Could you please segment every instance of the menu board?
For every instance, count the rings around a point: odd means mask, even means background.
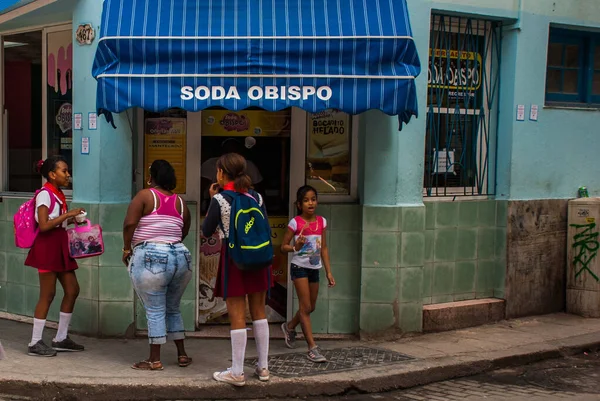
[[[149,180],[149,168],[154,160],[162,159],[167,161],[174,167],[177,180],[177,185],[173,192],[181,194],[185,193],[186,189],[186,153],[187,149],[186,142],[187,137],[186,126],[186,119],[182,118],[151,118],[145,120],[144,151],[145,177],[144,185],[147,187],[147,183]]]

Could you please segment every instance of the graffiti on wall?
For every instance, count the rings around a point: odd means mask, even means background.
[[[575,229],[575,233],[572,246],[575,251],[572,262],[573,265],[576,270],[575,277],[576,278],[585,272],[592,276],[598,283],[600,279],[590,268],[590,263],[594,260],[597,254],[600,245],[598,241],[599,232],[595,232],[596,224],[593,219],[588,219],[588,224],[571,224],[570,226]]]

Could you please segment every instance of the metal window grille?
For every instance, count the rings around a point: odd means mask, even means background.
[[[500,77],[499,70],[501,51],[501,26],[500,22],[433,14],[430,37],[425,160],[424,189],[426,196],[458,196],[491,195],[495,193],[495,156],[497,124],[497,103]]]

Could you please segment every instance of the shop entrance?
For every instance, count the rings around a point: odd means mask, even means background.
[[[267,304],[267,319],[272,323],[285,321],[287,315],[288,299],[287,255],[280,253],[279,248],[289,219],[290,205],[290,182],[292,138],[292,109],[275,112],[268,112],[260,110],[247,110],[236,112],[220,109],[202,111],[201,138],[201,195],[200,210],[201,216],[205,216],[210,200],[208,189],[212,183],[216,181],[216,161],[222,154],[233,152],[243,155],[248,163],[248,173],[256,190],[264,196],[271,226],[275,257],[274,259],[271,294]],[[220,256],[221,242],[216,234],[208,238],[199,234],[199,250],[200,260],[198,272],[198,325],[229,323],[225,302],[213,295],[213,289],[216,279]]]
[[[139,128],[136,144],[137,161],[135,179],[136,191],[146,186],[148,168],[154,159],[166,159],[175,167],[178,183],[176,191],[196,212],[196,243],[194,248],[196,263],[196,327],[211,325],[223,325],[229,323],[225,304],[222,299],[214,297],[213,292],[219,262],[221,243],[216,235],[207,238],[202,235],[201,225],[210,203],[208,188],[216,179],[216,161],[223,153],[238,152],[248,160],[248,172],[253,180],[256,190],[264,196],[271,226],[274,249],[274,259],[271,294],[267,307],[267,317],[270,323],[282,322],[292,314],[292,293],[287,274],[288,268],[288,255],[279,253],[279,249],[290,215],[295,211],[292,204],[296,189],[305,183],[307,113],[299,109],[291,108],[277,112],[269,112],[262,110],[248,110],[233,112],[223,109],[211,109],[198,112],[189,112],[179,109],[170,109],[158,114],[138,109],[136,120]]]

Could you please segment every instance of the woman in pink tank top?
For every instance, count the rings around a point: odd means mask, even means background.
[[[145,309],[148,323],[148,334],[150,346],[150,355],[148,359],[133,364],[132,368],[143,370],[163,370],[160,355],[161,345],[172,339],[177,348],[179,366],[183,367],[191,365],[192,359],[187,354],[184,347],[184,326],[180,308],[181,298],[192,276],[191,256],[189,250],[182,242],[188,234],[191,224],[190,212],[181,198],[173,192],[176,185],[175,170],[166,160],[155,160],[150,167],[150,188],[140,191],[131,202],[123,226],[123,262],[128,268],[133,286]]]

